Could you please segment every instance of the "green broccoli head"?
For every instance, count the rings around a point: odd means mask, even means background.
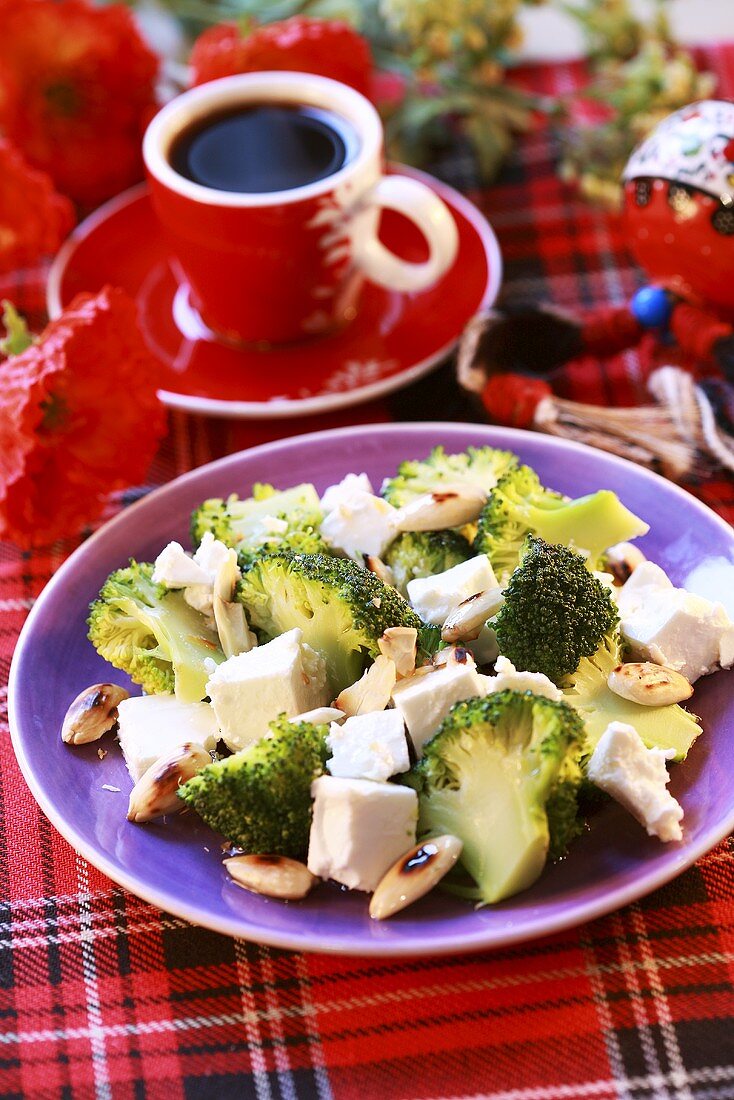
[[[396,507],[401,507],[419,496],[439,490],[447,484],[455,485],[468,484],[488,492],[493,488],[502,474],[517,465],[517,457],[509,451],[503,451],[488,446],[477,448],[469,446],[465,452],[447,455],[443,447],[437,446],[425,460],[408,460],[401,463],[396,476],[385,480],[381,490],[382,496]]]
[[[124,671],[149,694],[174,692],[182,701],[200,701],[206,694],[205,688],[209,673],[203,663],[207,657],[219,663],[225,660],[216,632],[207,625],[204,616],[186,603],[181,591],[172,591],[152,581],[153,564],[130,561],[130,565],[111,574],[91,608],[89,619],[89,638],[99,653],[115,667]]]
[[[281,536],[273,537],[264,541],[256,548],[239,548],[237,557],[240,570],[245,570],[262,557],[278,553],[301,554],[314,554],[318,553],[330,555],[331,551],[319,531],[311,526],[305,526],[301,528],[290,528]]]
[[[559,544],[549,544],[531,535],[526,540],[521,563],[512,575],[504,593],[504,601],[494,623],[500,653],[509,658],[518,670],[543,673],[556,683],[576,669],[582,657],[593,654],[603,637],[618,621],[617,611],[608,589],[587,569],[583,556]]]
[[[475,553],[487,553],[498,578],[505,575],[517,566],[525,537],[529,533],[536,534],[547,542],[572,546],[588,555],[587,562],[591,569],[601,565],[604,551],[610,546],[645,533],[649,527],[621,503],[615,493],[606,489],[568,502],[561,495],[543,487],[537,475],[530,467],[521,465],[508,471],[499,480],[481,514],[474,542]]]
[[[426,577],[441,573],[465,561],[474,555],[469,541],[462,535],[452,530],[428,532],[404,532],[395,539],[386,552],[384,559],[392,571],[397,589],[403,596],[407,597],[407,583],[413,579]]]
[[[584,720],[588,755],[592,751],[609,724],[615,720],[634,726],[648,748],[673,749],[676,760],[683,760],[701,731],[698,718],[677,704],[655,707],[645,706],[620,697],[608,687],[608,675],[621,663],[623,648],[619,633],[611,630],[591,656],[582,658],[577,669],[559,683],[568,703],[577,709]]]
[[[375,575],[349,560],[318,554],[291,555],[275,554],[258,560],[244,572],[237,597],[245,606],[250,623],[267,641],[297,626],[303,631],[303,641],[322,654],[326,662],[330,687],[335,695],[360,677],[370,659],[379,655],[378,642],[385,630],[392,626],[415,627],[419,632],[419,653],[421,657],[429,656],[441,645],[438,629],[426,625],[399,594]]]
[[[212,763],[179,788],[179,795],[209,826],[246,852],[256,854],[280,854],[300,860],[306,855],[312,814],[311,783],[323,772],[329,751],[326,745],[327,726],[300,722],[290,722],[282,715],[270,724],[271,733],[236,754]]]
[[[419,795],[419,835],[453,834],[463,840],[462,865],[477,885],[466,887],[446,882],[446,888],[484,904],[498,902],[530,886],[540,875],[551,847],[558,853],[575,833],[573,777],[580,774],[578,763],[583,743],[583,724],[572,707],[525,692],[506,691],[455,704],[407,778]],[[550,813],[559,832],[551,839]]]
[[[239,550],[258,552],[266,543],[274,544],[298,532],[308,533],[313,537],[318,530],[322,519],[320,501],[313,484],[304,484],[282,491],[275,490],[271,485],[255,483],[252,497],[241,501],[235,493],[225,499],[214,498],[204,501],[191,515],[191,535],[194,545],[198,546],[205,532],[210,530],[220,542]]]

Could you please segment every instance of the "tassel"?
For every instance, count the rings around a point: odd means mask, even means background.
[[[608,408],[579,403],[554,396],[549,385],[541,380],[517,374],[494,375],[484,386],[480,397],[492,421],[508,426],[530,428],[587,444],[631,460],[656,471],[673,480],[681,480],[710,473],[717,464],[734,471],[734,437],[726,431],[716,401],[684,371],[673,367],[662,367],[650,376],[649,389],[657,404],[626,408]],[[734,398],[725,390],[730,416],[734,409]],[[719,395],[719,407],[725,400]]]

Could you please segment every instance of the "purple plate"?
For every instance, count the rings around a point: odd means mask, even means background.
[[[377,485],[403,458],[422,457],[436,443],[456,452],[470,444],[508,447],[538,470],[547,485],[574,496],[605,487],[617,491],[624,503],[650,523],[653,530],[639,543],[648,556],[666,569],[673,580],[711,598],[734,598],[734,533],[721,519],[681,489],[633,465],[585,447],[529,433],[476,426],[437,423],[356,427],[301,436],[233,455],[181,477],[123,512],[80,547],[55,575],[35,605],[22,632],[13,661],[9,687],[10,724],[15,751],[29,787],[50,820],[75,849],[117,883],[164,910],[217,931],[284,948],[375,956],[453,953],[507,945],[571,927],[632,902],[673,878],[734,829],[734,698],[726,672],[699,681],[694,698],[705,729],[685,764],[674,768],[671,789],[685,807],[684,842],[665,846],[651,838],[619,806],[606,805],[564,861],[548,868],[534,887],[504,903],[476,911],[466,904],[436,893],[383,924],[368,919],[366,896],[323,885],[300,903],[280,903],[250,894],[229,882],[218,859],[221,839],[189,815],[142,827],[128,823],[125,816],[130,782],[113,739],[107,739],[108,756],[100,762],[96,744],[75,749],[63,745],[58,733],[69,701],[91,682],[125,679],[99,658],[86,638],[86,610],[108,574],[132,557],[147,561],[171,538],[188,543],[188,515],[206,497],[249,492],[252,481],[271,481],[280,488],[311,479],[320,491],[348,472],[366,470]],[[103,789],[103,784],[120,787],[120,794]]]

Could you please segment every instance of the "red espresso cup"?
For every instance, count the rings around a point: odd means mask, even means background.
[[[363,278],[399,292],[421,291],[436,283],[457,258],[458,232],[450,211],[432,190],[414,179],[384,173],[382,122],[372,104],[358,92],[336,81],[305,73],[263,72],[228,77],[196,87],[175,98],[154,117],[145,134],[143,151],[153,205],[179,267],[178,277],[189,286],[190,304],[213,333],[230,341],[275,343],[296,341],[341,327],[355,316]],[[178,135],[224,113],[265,104],[317,109],[341,119],[354,138],[350,157],[332,175],[286,190],[251,192],[212,189],[178,173],[170,159]],[[391,252],[378,238],[380,210],[393,209],[411,220],[424,236],[430,253],[424,262],[411,264]]]

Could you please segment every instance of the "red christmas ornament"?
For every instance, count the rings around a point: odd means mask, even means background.
[[[683,108],[662,121],[633,153],[624,171],[624,220],[629,248],[650,281],[627,305],[598,307],[578,320],[538,305],[504,315],[493,312],[471,325],[459,359],[459,379],[465,387],[481,394],[486,407],[503,422],[518,422],[499,399],[499,383],[492,383],[493,376],[503,375],[502,386],[510,386],[507,375],[517,371],[541,377],[585,354],[612,355],[636,345],[648,331],[676,344],[686,365],[705,376],[718,370],[734,381],[734,124],[734,102],[707,100]]]

